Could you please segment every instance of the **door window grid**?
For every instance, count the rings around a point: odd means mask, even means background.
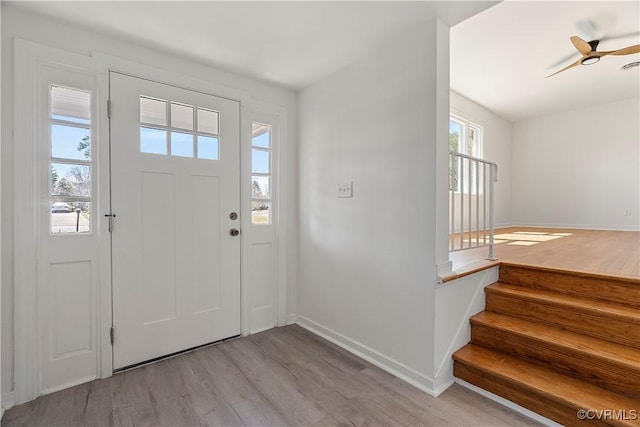
[[[144,153],[213,160],[219,160],[219,112],[204,108],[155,98],[147,96],[140,96],[140,151]]]
[[[252,172],[251,187],[251,225],[271,225],[272,200],[271,185],[272,180],[271,165],[272,152],[271,133],[271,125],[254,122],[252,125],[252,159],[251,168]]]
[[[80,89],[69,88],[53,84],[49,88],[49,100],[50,110],[49,114],[50,176],[50,234],[60,234],[89,233],[91,229],[92,183],[92,148],[91,93]]]

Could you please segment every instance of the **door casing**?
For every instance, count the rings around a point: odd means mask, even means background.
[[[16,38],[14,54],[15,79],[14,84],[14,141],[22,141],[14,145],[15,185],[15,199],[14,212],[20,212],[14,223],[14,233],[22,238],[14,240],[14,309],[16,313],[14,323],[14,404],[20,404],[29,401],[41,394],[38,385],[39,366],[37,362],[37,300],[35,281],[37,261],[35,256],[37,233],[35,225],[39,218],[29,208],[35,199],[35,126],[36,108],[34,94],[38,77],[37,64],[42,61],[95,74],[98,78],[98,178],[98,216],[109,211],[109,120],[107,114],[108,90],[108,73],[113,71],[234,100],[240,101],[241,131],[241,165],[246,165],[246,147],[250,142],[250,113],[255,112],[270,114],[277,118],[280,131],[279,149],[275,155],[282,160],[277,171],[281,189],[287,188],[288,170],[284,155],[287,151],[287,110],[279,106],[253,99],[251,93],[183,74],[98,52],[86,56]],[[111,312],[111,275],[110,262],[111,252],[110,239],[106,238],[100,241],[100,283],[98,293],[97,325],[98,359],[96,363],[96,378],[106,378],[113,374],[112,348],[110,344]],[[277,312],[276,327],[295,322],[295,316],[287,317],[287,300],[288,278],[286,254],[290,242],[286,227],[278,226],[274,240],[278,246],[275,266],[277,273]],[[243,336],[249,334],[248,305],[245,273],[241,275],[241,327]],[[278,205],[284,207],[288,205],[288,194],[279,190]],[[246,274],[247,254],[243,246],[241,250],[241,266]],[[280,216],[274,220],[279,226],[288,213],[286,209],[278,209]],[[242,217],[241,230],[249,230],[249,214]],[[248,206],[247,191],[241,187],[242,207]],[[101,231],[107,231],[107,222],[101,219],[97,224]],[[241,167],[242,181],[249,172]]]

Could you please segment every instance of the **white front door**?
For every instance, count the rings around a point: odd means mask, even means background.
[[[240,334],[240,238],[231,231],[240,229],[239,160],[239,102],[116,73],[110,73],[111,129],[112,250],[113,278],[114,370]]]

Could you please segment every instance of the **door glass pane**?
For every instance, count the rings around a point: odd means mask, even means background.
[[[50,221],[52,234],[86,233],[90,232],[90,226],[91,202],[68,202],[60,201],[55,198],[51,198],[51,205]]]
[[[270,146],[270,132],[271,126],[259,123],[252,123],[252,145],[256,147],[269,148]]]
[[[59,163],[51,163],[51,196],[78,196],[87,197],[91,196],[91,167],[87,165],[79,165]]]
[[[142,127],[140,129],[140,150],[144,153],[160,154],[167,155],[167,132],[164,130]]]
[[[193,130],[193,107],[181,104],[171,103],[171,127],[178,128],[188,130]]]
[[[270,186],[270,176],[252,176],[252,182],[251,197],[254,199],[271,199]]]
[[[90,129],[54,124],[51,127],[51,156],[57,158],[90,160]]]
[[[206,133],[215,134],[217,135],[219,132],[219,113],[215,111],[199,108],[197,110],[197,131]]]
[[[257,173],[269,173],[270,169],[270,154],[268,151],[252,149],[252,172]]]
[[[201,159],[219,160],[219,141],[217,137],[211,137],[200,135],[198,135],[197,140],[198,147],[197,148],[197,157]]]
[[[171,154],[174,156],[189,157],[193,157],[193,135],[191,134],[176,132],[171,132]]]
[[[251,220],[252,224],[264,225],[265,224],[270,224],[270,213],[271,201],[251,201]]]
[[[167,126],[167,103],[166,101],[140,96],[140,121],[143,123],[163,126]]]
[[[63,120],[83,124],[90,124],[90,93],[78,90],[55,86],[51,86],[51,115],[53,119]]]

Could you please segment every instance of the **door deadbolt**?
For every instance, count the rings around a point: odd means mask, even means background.
[[[229,234],[232,236],[237,236],[241,233],[240,232],[238,229],[232,228],[231,230],[230,228]]]
[[[236,212],[232,212],[229,214],[229,218],[232,220],[236,220],[238,218],[238,214]]]

